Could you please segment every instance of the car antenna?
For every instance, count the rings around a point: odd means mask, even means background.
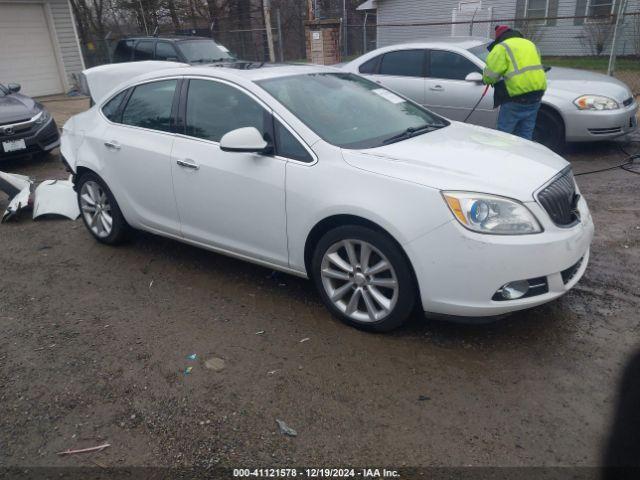
[[[152,36],[157,38],[158,36],[158,34],[159,26],[156,26],[153,32]]]

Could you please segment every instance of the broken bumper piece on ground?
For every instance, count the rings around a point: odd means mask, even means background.
[[[78,218],[80,214],[73,185],[70,180],[46,180],[39,184],[33,193],[33,219],[45,215],[59,215],[74,220]],[[22,175],[0,172],[0,189],[8,195],[9,203],[0,221],[5,222],[15,216],[22,209],[30,205],[32,197],[32,180]]]
[[[35,219],[43,215],[59,215],[74,220],[79,217],[80,212],[71,180],[45,180],[35,189],[33,207],[33,218]]]
[[[28,177],[22,175],[0,172],[0,190],[4,191],[8,196],[9,202],[8,206],[3,214],[1,222],[5,222],[17,214],[17,212],[28,205],[31,193],[31,187],[33,183]]]

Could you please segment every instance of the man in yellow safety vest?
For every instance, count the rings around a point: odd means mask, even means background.
[[[513,134],[528,139],[532,139],[537,115],[547,85],[545,73],[537,46],[532,42],[524,38],[521,33],[505,25],[497,25],[495,29],[495,41],[488,46],[489,52],[483,74],[484,83],[494,85],[494,105],[500,107],[497,126],[498,130]]]

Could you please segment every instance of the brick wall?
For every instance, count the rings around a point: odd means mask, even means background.
[[[341,58],[341,47],[340,43],[341,39],[341,24],[340,20],[326,19],[322,20],[307,21],[305,25],[306,49],[307,60],[312,63],[318,64],[329,65],[339,63]]]

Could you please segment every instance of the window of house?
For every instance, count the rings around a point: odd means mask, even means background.
[[[154,49],[154,41],[152,40],[146,41],[148,40],[144,40],[138,42],[135,48],[134,53],[134,60],[152,60],[154,55],[153,51]]]
[[[526,18],[538,19],[539,18],[544,18],[548,16],[548,6],[549,0],[527,0],[526,5],[526,9],[525,14]],[[534,23],[545,23],[545,20],[535,20]]]
[[[614,4],[614,0],[589,0],[588,2],[587,15],[590,17],[599,18],[606,17],[610,16],[613,12]]]
[[[265,123],[268,117],[265,109],[245,93],[236,88],[220,82],[205,80],[190,80],[186,108],[186,134],[195,137],[218,142],[227,133],[233,130],[244,127],[254,127],[263,134],[266,130]]]
[[[398,50],[400,51],[391,52],[384,54],[379,67],[379,73],[383,75],[405,76],[412,77],[423,77],[424,50]]]
[[[120,119],[120,107],[129,90],[126,90],[116,95],[103,106],[102,111],[106,118],[115,123],[119,123]]]
[[[463,56],[453,52],[438,50],[431,50],[429,58],[429,77],[434,78],[456,80],[464,80],[469,73],[476,72],[481,73],[481,69],[475,64]]]
[[[171,43],[165,42],[158,42],[156,46],[156,60],[170,60],[177,61],[179,57],[175,48]]]
[[[163,131],[170,131],[171,127],[171,113],[173,101],[177,80],[165,80],[136,86],[122,114],[122,123],[128,125]]]

